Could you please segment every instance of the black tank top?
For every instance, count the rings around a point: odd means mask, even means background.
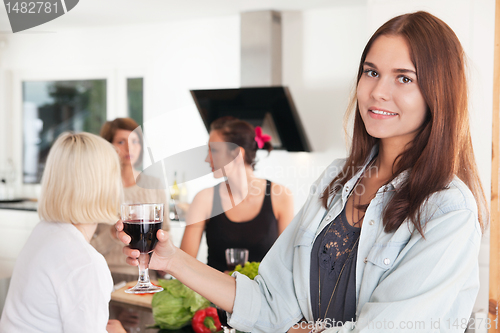
[[[249,250],[249,256],[248,261],[255,261],[260,262],[271,247],[278,236],[278,223],[272,209],[271,194],[271,182],[267,179],[266,186],[266,191],[261,209],[259,213],[254,219],[244,222],[233,222],[227,218],[226,214],[222,213],[209,219],[206,224],[206,237],[208,248],[208,265],[221,271],[227,270],[225,255],[226,248],[245,248]],[[214,188],[214,196],[212,210],[214,212],[223,212],[222,207],[218,184]]]

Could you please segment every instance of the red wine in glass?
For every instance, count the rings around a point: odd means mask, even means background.
[[[154,285],[150,282],[148,270],[149,266],[150,254],[154,249],[158,241],[157,237],[157,233],[161,228],[163,220],[163,204],[122,204],[121,209],[121,216],[124,227],[123,231],[131,237],[130,248],[139,250],[140,254],[138,259],[139,263],[139,276],[138,283],[132,288],[124,291],[128,293],[155,293],[163,290],[163,288]]]
[[[226,264],[229,271],[233,271],[236,267],[239,264],[243,266],[244,266],[248,259],[249,252],[247,249],[235,248],[229,248],[225,250]]]
[[[124,225],[124,232],[131,237],[131,241],[129,245],[130,248],[139,250],[142,253],[148,253],[152,251],[155,247],[158,241],[157,236],[157,231],[161,229],[162,225],[162,222],[151,220],[146,221],[138,220],[131,220],[127,221],[123,221]]]

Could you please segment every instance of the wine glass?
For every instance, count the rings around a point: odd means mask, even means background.
[[[229,271],[233,271],[238,264],[239,266],[239,264],[243,266],[248,260],[249,251],[247,249],[237,248],[229,248],[225,250],[226,262]]]
[[[121,216],[124,227],[123,231],[131,237],[131,241],[129,245],[130,249],[136,249],[140,251],[139,262],[139,276],[137,284],[133,288],[124,290],[128,293],[136,294],[141,293],[155,293],[163,290],[163,288],[154,285],[150,282],[148,269],[152,251],[155,247],[158,241],[157,236],[157,231],[161,229],[164,215],[164,208],[163,204],[121,204]]]

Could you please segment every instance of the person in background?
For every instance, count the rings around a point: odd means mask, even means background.
[[[260,127],[255,128],[247,122],[231,117],[223,117],[212,122],[209,140],[209,151],[205,161],[210,164],[215,178],[225,178],[223,182],[213,187],[202,190],[194,197],[186,218],[186,227],[180,248],[193,257],[197,256],[203,232],[206,231],[208,250],[208,265],[222,271],[228,271],[224,251],[229,248],[244,248],[249,250],[249,261],[260,262],[276,240],[293,218],[293,198],[289,190],[285,187],[265,179],[257,178],[254,173],[256,153],[258,149],[272,150],[269,137],[262,134]]]
[[[13,272],[3,312],[0,321],[0,332],[13,333],[48,332],[54,333],[65,332],[126,332],[117,320],[108,320],[108,306],[113,288],[113,283],[110,272],[103,257],[89,243],[98,223],[114,224],[118,218],[116,213],[121,195],[120,168],[117,155],[112,146],[100,137],[89,133],[63,133],[56,140],[50,151],[42,178],[41,195],[38,210],[41,221],[37,224],[18,257]]]
[[[355,112],[350,152],[347,159],[335,160],[313,185],[306,203],[265,257],[254,280],[236,272],[232,277],[220,273],[198,262],[172,245],[166,233],[158,232],[158,241],[149,267],[167,271],[183,283],[230,313],[229,325],[245,332],[403,332],[465,332],[479,289],[478,257],[482,232],[488,220],[488,208],[477,170],[469,127],[467,84],[463,49],[456,35],[446,23],[429,13],[420,11],[395,17],[381,26],[369,40],[362,54],[358,70],[356,92],[352,105]],[[129,264],[137,264],[138,251],[124,247]],[[130,238],[121,230],[119,237],[126,244]],[[122,221],[115,226],[122,230]]]
[[[141,185],[146,184],[154,184],[158,180],[151,176],[142,174],[137,170],[142,163],[143,149],[143,141],[141,131],[135,131],[139,126],[132,118],[117,118],[112,121],[108,121],[102,126],[100,135],[114,146],[118,154],[120,161],[124,198],[123,203],[164,203],[165,207],[168,207],[168,203],[165,190],[159,189],[154,189],[154,185],[149,188],[142,187],[136,184],[136,180],[141,182]],[[116,237],[116,230],[112,227],[104,224],[99,225],[93,238],[91,243],[106,259],[112,273],[119,275],[124,274],[133,276],[137,276],[137,269],[127,265],[122,254],[122,246],[120,241]],[[168,209],[165,209],[163,230],[169,231],[168,214]],[[157,275],[164,276],[163,271]],[[153,274],[151,278],[155,278]]]

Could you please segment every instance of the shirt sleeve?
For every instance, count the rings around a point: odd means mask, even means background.
[[[259,275],[253,280],[237,272],[233,273],[236,278],[236,296],[232,314],[228,318],[228,323],[239,330],[247,332],[284,332],[303,317],[295,293],[293,279],[293,242],[300,222],[302,218],[302,209],[277,240],[259,266]]]
[[[400,254],[401,260],[395,262],[396,267],[389,273],[382,276],[369,301],[363,306],[355,323],[349,322],[340,327],[326,329],[326,333],[341,332],[383,332],[392,331],[431,332],[463,332],[466,328],[479,287],[478,255],[481,235],[476,214],[470,210],[464,209],[445,213],[427,223],[424,239],[415,231],[408,244]]]
[[[79,333],[105,333],[107,324],[109,317],[109,302],[111,297],[112,285],[111,277],[107,266],[103,267],[104,259],[103,263],[94,261],[77,269],[70,273],[64,284],[55,287],[58,292],[58,300],[64,332]]]

